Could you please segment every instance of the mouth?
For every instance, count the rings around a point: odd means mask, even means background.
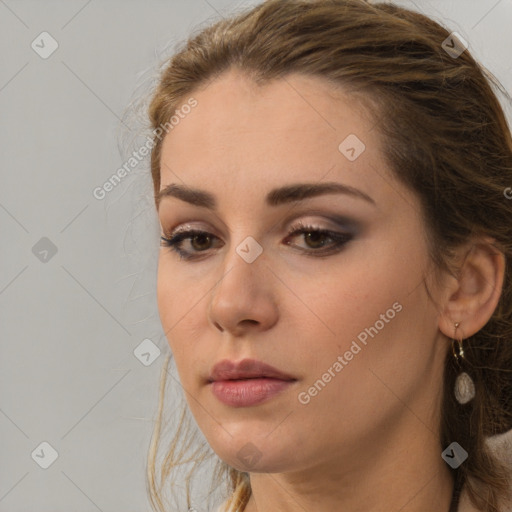
[[[217,399],[224,404],[233,407],[248,407],[257,405],[267,401],[279,394],[294,384],[296,380],[283,380],[265,377],[259,378],[237,379],[213,381],[210,384],[212,392]]]
[[[261,374],[261,375],[244,376],[240,376],[235,378],[226,378],[228,377],[213,379],[208,379],[208,383],[221,382],[239,382],[253,380],[277,380],[281,381],[288,382],[296,381],[298,379],[290,378],[279,378]]]
[[[207,382],[216,398],[226,405],[234,407],[247,407],[256,405],[267,401],[284,391],[295,383],[297,379],[290,375],[267,364],[256,360],[246,359],[237,363],[227,360],[223,360],[215,365]]]
[[[252,359],[245,359],[239,362],[227,360],[223,360],[214,365],[208,380],[210,382],[218,381],[237,380],[260,379],[266,378],[287,381],[297,380],[294,377],[264,362]]]

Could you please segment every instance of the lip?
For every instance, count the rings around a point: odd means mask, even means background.
[[[239,362],[227,360],[222,360],[213,367],[208,383],[211,387],[212,393],[224,404],[235,407],[246,407],[256,405],[267,401],[292,385],[297,379],[292,376],[258,360],[250,359],[245,359]]]
[[[280,370],[261,361],[253,359],[246,359],[236,362],[225,359],[215,364],[210,374],[209,381],[221,381],[260,378],[265,377],[287,381],[296,380],[294,377]]]

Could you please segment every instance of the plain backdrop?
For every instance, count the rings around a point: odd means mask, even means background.
[[[123,512],[150,511],[145,482],[146,455],[155,415],[160,367],[169,349],[158,318],[155,291],[159,230],[152,202],[147,158],[100,200],[92,193],[127,161],[126,148],[136,146],[144,135],[144,99],[162,57],[171,54],[173,47],[199,26],[257,2],[226,0],[0,0],[0,130],[1,152],[0,219],[0,348],[0,512]],[[497,76],[510,94],[512,90],[512,0],[406,0],[395,3],[427,13],[465,38],[473,55]],[[205,503],[196,503],[197,512],[207,509]]]

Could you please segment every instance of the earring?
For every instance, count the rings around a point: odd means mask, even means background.
[[[455,383],[454,391],[456,399],[459,403],[463,405],[471,401],[475,395],[475,388],[474,383],[469,374],[465,372],[461,372],[457,377]],[[452,339],[452,352],[459,367],[461,366],[461,362],[464,358],[464,353],[462,339],[456,338],[456,331],[460,323],[455,323],[454,339]],[[455,339],[458,344],[458,354],[455,350]]]

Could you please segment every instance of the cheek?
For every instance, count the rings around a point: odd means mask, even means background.
[[[205,294],[206,290],[202,289],[201,281],[182,277],[176,266],[169,261],[170,255],[162,253],[159,259],[157,278],[157,303],[161,324],[174,357],[178,363],[188,355],[184,341],[194,339],[194,334],[198,329],[202,321],[199,312],[204,310],[204,303],[201,299],[206,300]]]
[[[371,266],[366,267],[364,278],[355,274],[339,280],[338,286],[332,283],[326,293],[333,299],[324,305],[332,330],[337,334],[335,343],[327,343],[328,360],[323,359],[324,369],[327,362],[333,363],[339,355],[348,355],[343,359],[350,359],[341,374],[346,381],[343,387],[343,379],[339,379],[340,391],[348,402],[363,403],[379,408],[379,401],[394,401],[393,393],[404,397],[409,395],[423,379],[432,363],[433,345],[436,334],[436,309],[427,296],[423,282],[425,262],[420,253],[406,264],[397,258],[385,259],[374,258]],[[374,397],[373,404],[366,399],[370,396]]]
[[[388,378],[401,375],[397,371],[409,360],[412,373],[431,348],[427,338],[433,339],[436,311],[430,304],[423,285],[427,259],[420,243],[413,248],[401,246],[396,243],[380,244],[380,251],[357,251],[357,257],[347,257],[328,272],[317,272],[298,282],[294,290],[305,305],[297,304],[296,310],[289,312],[291,322],[301,326],[299,333],[303,333],[296,347],[307,357],[311,365],[307,377],[318,379],[341,356],[350,351],[347,355],[350,359],[351,373],[356,371],[354,367],[362,367],[367,374],[369,367],[382,368]],[[407,262],[404,261],[403,254],[407,254]]]
[[[295,315],[297,320],[302,323],[314,324],[317,330],[321,328],[327,338],[345,340],[355,337],[361,332],[377,323],[380,331],[384,321],[385,328],[397,318],[404,315],[399,315],[397,309],[402,309],[416,300],[424,300],[414,296],[414,292],[420,287],[424,272],[421,254],[409,255],[410,261],[405,265],[402,258],[396,258],[393,250],[367,253],[358,251],[344,258],[340,258],[336,264],[297,279],[290,274],[287,279],[294,283],[294,289],[302,304],[297,303]],[[380,320],[382,314],[385,318]]]
[[[363,279],[357,276],[325,283],[324,293],[310,296],[310,304],[330,330],[310,314],[296,317],[306,331],[294,341],[295,361],[306,361],[304,378],[298,391],[303,393],[297,400],[296,410],[300,415],[301,432],[315,431],[323,438],[335,437],[341,432],[345,440],[356,440],[396,418],[403,412],[404,403],[412,404],[432,374],[432,340],[435,334],[432,320],[435,310],[426,306],[426,296],[422,286],[410,287],[420,269],[411,270],[411,275],[402,275],[402,279],[394,279],[389,272],[374,272]]]

